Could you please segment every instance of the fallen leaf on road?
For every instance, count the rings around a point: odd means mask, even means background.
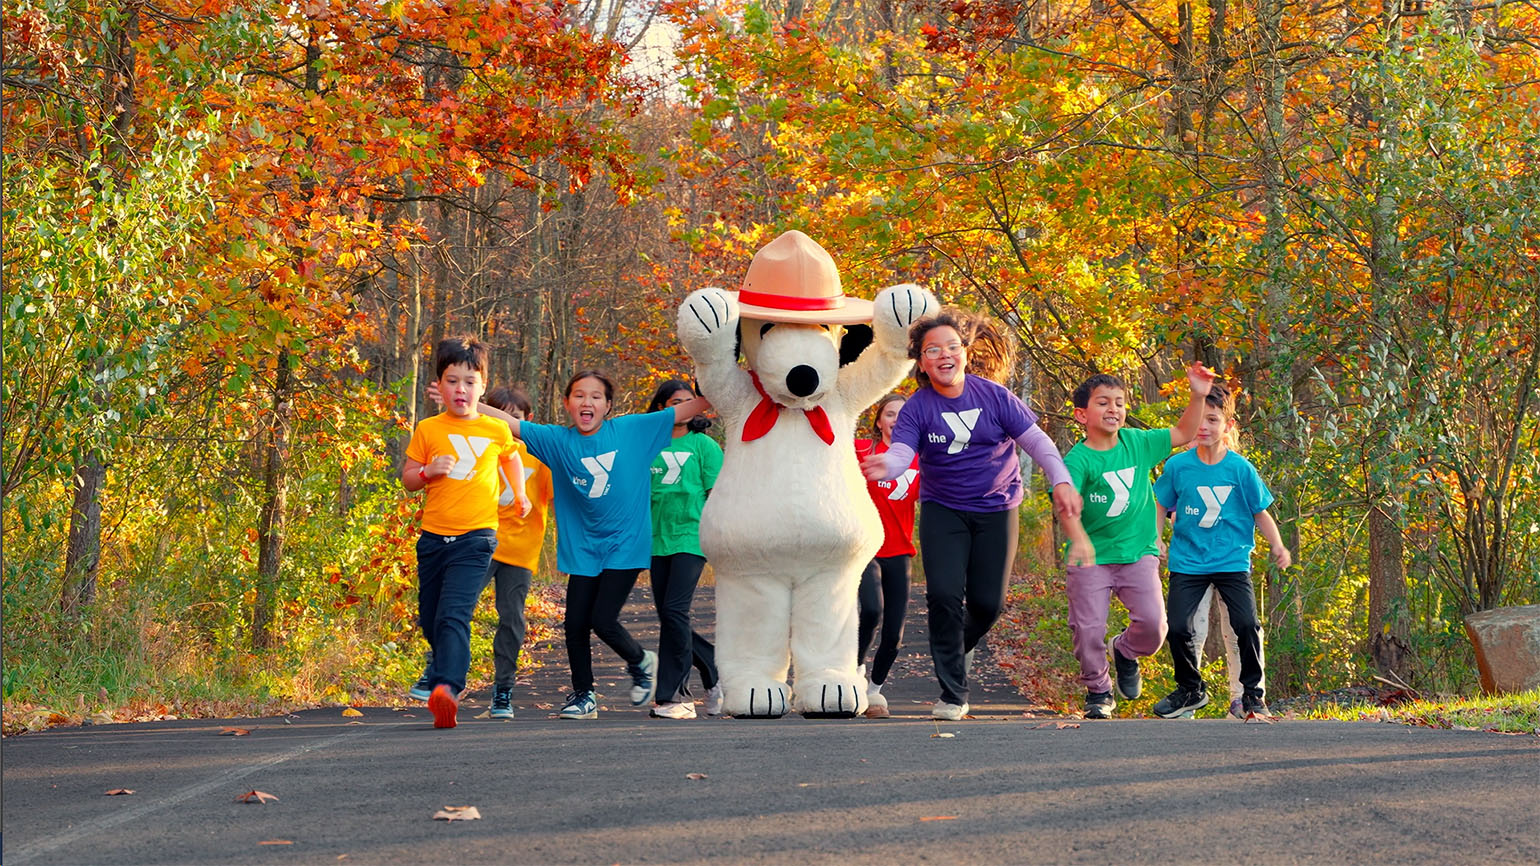
[[[436,820],[454,821],[459,820],[474,820],[482,818],[476,806],[444,806],[441,810],[435,813],[433,817]]]
[[[554,705],[550,703],[537,703],[534,705],[536,709],[545,710],[550,710],[554,708]]]
[[[1250,723],[1255,721],[1267,724],[1273,724],[1273,719],[1267,716],[1259,715],[1253,712],[1254,713],[1248,713],[1244,720],[1245,723]]]
[[[294,843],[290,840],[278,840],[265,840],[258,843],[260,845],[291,845]]]
[[[416,718],[415,714],[408,713],[403,715],[403,718]]]
[[[488,709],[478,714],[473,717],[475,719],[490,719],[491,717],[490,710]]]
[[[105,795],[111,796],[122,795],[131,795],[136,793],[134,789],[119,788],[115,789],[106,790]]]
[[[342,711],[342,716],[347,717],[360,717],[365,715],[357,709],[349,707]]]
[[[955,734],[948,732],[938,732],[930,735],[931,738],[955,738]]]
[[[945,816],[922,816],[919,820],[923,822],[934,821],[956,820],[959,817],[955,815],[949,815]]]
[[[1055,727],[1058,729],[1077,728],[1081,727],[1080,723],[1070,722],[1057,722]]]
[[[236,797],[235,802],[265,804],[269,801],[277,801],[279,798],[268,793],[255,790],[251,790]]]
[[[220,729],[219,734],[231,736],[245,736],[250,735],[251,731],[243,728],[230,726],[225,726]]]
[[[708,778],[706,773],[692,772],[685,775],[688,780],[700,780]]]

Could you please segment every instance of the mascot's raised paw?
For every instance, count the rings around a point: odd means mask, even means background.
[[[678,318],[678,335],[682,344],[691,355],[698,359],[709,358],[731,362],[738,337],[739,308],[735,294],[718,288],[705,288],[691,293],[681,305]]]
[[[804,678],[798,677],[796,701],[798,711],[808,718],[851,718],[863,714],[868,706],[864,678]]]
[[[723,712],[735,718],[780,718],[787,713],[789,706],[788,695],[789,689],[784,682],[766,680],[750,685],[730,685],[724,690]]]
[[[873,303],[873,327],[877,341],[883,345],[899,345],[907,348],[908,330],[913,323],[921,319],[935,317],[940,311],[940,304],[932,293],[914,284],[900,284],[885,289],[876,296]]]

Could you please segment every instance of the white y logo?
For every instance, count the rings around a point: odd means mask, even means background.
[[[682,469],[692,455],[690,452],[675,452],[665,451],[660,453],[667,465],[667,470],[660,482],[665,485],[671,485],[677,483],[681,475]]]
[[[955,454],[965,450],[971,441],[971,435],[981,413],[981,409],[975,408],[958,413],[943,412],[941,416],[953,433],[953,439],[947,450],[947,454]]]
[[[593,479],[593,483],[588,492],[589,498],[600,498],[607,490],[609,473],[612,468],[617,452],[611,451],[592,457],[584,457],[581,461],[583,465],[590,473]]]
[[[502,489],[499,500],[499,506],[507,506],[513,504],[516,498],[510,482],[501,464],[498,471],[502,484]],[[527,483],[534,473],[533,467],[525,465],[522,473],[524,481]]]
[[[899,476],[891,481],[892,489],[887,498],[891,500],[903,500],[907,495],[918,474],[916,469],[910,468]]]
[[[1135,467],[1128,467],[1120,470],[1104,472],[1102,477],[1112,489],[1114,494],[1114,499],[1107,513],[1107,517],[1117,517],[1126,511],[1130,504],[1130,494],[1134,479]]]
[[[463,480],[471,478],[474,473],[476,461],[485,451],[491,443],[490,438],[478,436],[467,437],[460,434],[448,434],[448,438],[456,454],[457,461],[448,474],[450,479]]]
[[[1220,486],[1212,487],[1198,486],[1197,490],[1204,503],[1206,509],[1198,524],[1201,528],[1210,528],[1216,524],[1220,516],[1222,506],[1227,500],[1234,486]]]

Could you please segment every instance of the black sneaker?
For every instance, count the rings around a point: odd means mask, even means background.
[[[511,719],[515,718],[511,703],[511,687],[505,686],[497,686],[494,690],[489,712],[492,719]]]
[[[1179,687],[1153,706],[1153,713],[1160,717],[1170,719],[1179,718],[1207,705],[1210,700],[1204,688],[1191,689]]]
[[[1241,715],[1243,719],[1254,717],[1271,718],[1271,713],[1263,697],[1259,695],[1244,694],[1241,700]]]
[[[1083,716],[1087,719],[1109,719],[1117,705],[1112,693],[1107,691],[1099,692],[1088,692],[1085,700]]]
[[[1126,700],[1132,700],[1138,698],[1142,690],[1142,680],[1140,672],[1140,665],[1138,659],[1126,659],[1115,647],[1112,652],[1116,674],[1115,688],[1118,695]]]

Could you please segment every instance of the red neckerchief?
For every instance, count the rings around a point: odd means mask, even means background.
[[[751,381],[762,398],[746,419],[742,435],[742,441],[752,441],[767,434],[779,418],[779,410],[784,407],[771,398],[762,386],[756,372],[750,371]],[[814,432],[827,444],[832,445],[834,441],[834,434],[824,409],[820,405],[810,409],[802,410]]]

